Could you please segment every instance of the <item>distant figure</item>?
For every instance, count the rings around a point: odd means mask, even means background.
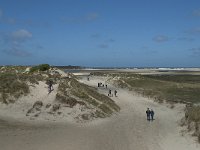
[[[89,75],[87,78],[87,81],[89,81]]]
[[[98,84],[98,88],[100,86],[99,82]]]
[[[109,91],[108,96],[113,96],[111,94],[111,90],[109,88]]]
[[[150,114],[151,112],[149,108],[148,107],[146,111],[147,119],[148,120],[150,121]]]
[[[54,81],[50,80],[48,82],[48,89],[49,91],[47,92],[51,93],[52,90],[53,92],[53,82]]]
[[[115,97],[117,97],[116,93],[117,95],[117,90],[114,91]]]
[[[153,122],[154,118],[154,112],[152,108],[150,112],[151,119]]]
[[[106,87],[107,90],[107,84],[105,85]]]

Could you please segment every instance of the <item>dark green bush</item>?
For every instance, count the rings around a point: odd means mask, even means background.
[[[40,64],[42,65],[35,66],[30,69],[30,71],[31,73],[37,71],[45,71],[50,69],[50,65],[48,64]]]

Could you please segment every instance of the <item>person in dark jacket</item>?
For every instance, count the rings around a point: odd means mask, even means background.
[[[112,93],[110,88],[109,91],[108,96],[112,96]]]
[[[115,97],[117,97],[117,90],[114,91]]]
[[[53,82],[54,81],[50,80],[48,82],[48,91],[50,94],[53,90]]]
[[[154,112],[152,108],[150,111],[151,120],[153,121],[154,119]]]
[[[149,108],[148,107],[146,111],[147,119],[148,120],[150,121],[150,114],[151,112]]]

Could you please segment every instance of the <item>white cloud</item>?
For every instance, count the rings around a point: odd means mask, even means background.
[[[157,35],[159,36],[155,36],[153,39],[154,41],[159,43],[168,41],[169,39],[169,37],[164,35]]]
[[[12,32],[11,37],[14,41],[24,41],[31,38],[32,37],[32,33],[31,33],[28,31],[24,29],[22,29]]]

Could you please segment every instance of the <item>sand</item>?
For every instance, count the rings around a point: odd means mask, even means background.
[[[67,118],[64,122],[59,120],[53,121],[31,120],[31,121],[16,119],[9,117],[9,111],[0,117],[0,145],[2,150],[77,150],[153,150],[200,150],[200,145],[196,142],[195,138],[186,133],[181,132],[185,128],[179,127],[179,123],[184,114],[184,105],[177,104],[172,110],[168,104],[159,104],[147,98],[145,98],[130,91],[122,89],[118,89],[118,97],[112,97],[121,108],[121,110],[118,114],[114,114],[112,117],[104,119],[100,119],[86,123],[76,123]],[[103,78],[99,78],[93,77],[88,82],[86,78],[84,78],[80,81],[92,86],[96,86],[98,82],[104,83]],[[155,113],[155,120],[150,122],[146,120],[146,116],[145,112],[147,107],[154,109]],[[107,89],[100,87],[99,92],[107,95]],[[115,89],[112,85],[107,86],[113,90]],[[17,113],[18,119],[21,113]]]

